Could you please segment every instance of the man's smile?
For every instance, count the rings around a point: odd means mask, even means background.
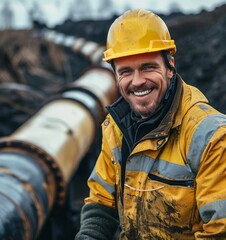
[[[132,93],[136,96],[144,96],[149,94],[152,90],[145,90],[143,91],[135,91]]]

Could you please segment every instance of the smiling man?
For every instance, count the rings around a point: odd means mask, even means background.
[[[113,23],[109,29],[107,41],[107,48],[104,54],[104,60],[112,65],[121,96],[117,101],[107,108],[109,113],[102,125],[103,138],[101,151],[95,167],[88,181],[90,189],[90,195],[85,200],[81,215],[81,229],[74,239],[105,240],[113,239],[120,224],[120,239],[157,239],[176,240],[226,239],[226,116],[220,113],[208,104],[206,97],[196,88],[185,83],[177,72],[173,56],[176,51],[176,44],[171,38],[167,27],[163,20],[150,11],[139,9],[126,12]]]

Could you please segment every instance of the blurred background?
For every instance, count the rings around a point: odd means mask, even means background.
[[[155,0],[140,0],[139,2],[135,0],[127,0],[119,1],[107,0],[109,1],[101,0],[83,0],[82,5],[79,0],[64,0],[66,1],[58,0],[10,0],[12,1],[2,0],[0,4],[1,18],[0,25],[2,29],[9,28],[23,29],[31,28],[33,25],[33,21],[36,20],[47,25],[49,27],[53,27],[64,22],[65,20],[69,19],[74,21],[87,19],[92,20],[108,19],[115,15],[120,14],[126,10],[133,8],[147,8],[160,13],[169,14],[173,12],[182,12],[188,14],[192,13],[195,14],[203,10],[210,11],[219,6],[225,3],[225,0],[202,0],[198,1],[192,0],[190,1],[186,0],[182,2],[175,0],[165,0],[161,1]]]
[[[109,66],[102,62],[102,54],[105,48],[106,37],[109,27],[117,16],[127,10],[140,7],[154,11],[164,19],[177,46],[177,52],[175,56],[176,66],[179,73],[186,82],[198,87],[207,97],[210,103],[221,112],[226,113],[226,49],[225,45],[226,33],[226,0],[186,0],[182,1],[170,0],[159,1],[155,0],[124,0],[118,1],[94,0],[1,0],[0,5],[0,164],[0,239],[7,239],[28,240],[32,239],[45,240],[68,240],[73,238],[79,228],[80,212],[84,199],[88,194],[86,183],[88,177],[94,165],[100,149],[101,135],[100,125],[107,113],[105,107],[117,99],[119,95],[115,82],[114,76]]]

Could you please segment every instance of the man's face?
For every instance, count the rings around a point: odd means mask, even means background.
[[[169,70],[165,65],[161,52],[155,52],[153,53],[146,53],[135,55],[119,58],[114,60],[116,77],[120,92],[124,99],[129,103],[132,110],[138,114],[143,117],[147,117],[152,115],[162,107],[162,100],[167,89],[170,83],[170,79],[171,79],[173,75],[173,71]],[[174,65],[173,59],[171,59],[169,64]]]

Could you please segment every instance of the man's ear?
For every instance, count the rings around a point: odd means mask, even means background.
[[[169,61],[170,67],[171,65],[173,69],[175,66],[175,61],[173,56],[171,56],[171,59],[170,57]]]
[[[175,64],[174,58],[172,55],[170,59],[169,58],[169,63],[171,67],[171,70],[170,68],[168,72],[172,73],[171,74],[171,78],[173,76]]]
[[[168,69],[168,78],[171,79],[172,78],[174,73],[175,61],[173,56],[171,56],[169,60],[169,63],[172,68],[173,69]]]

